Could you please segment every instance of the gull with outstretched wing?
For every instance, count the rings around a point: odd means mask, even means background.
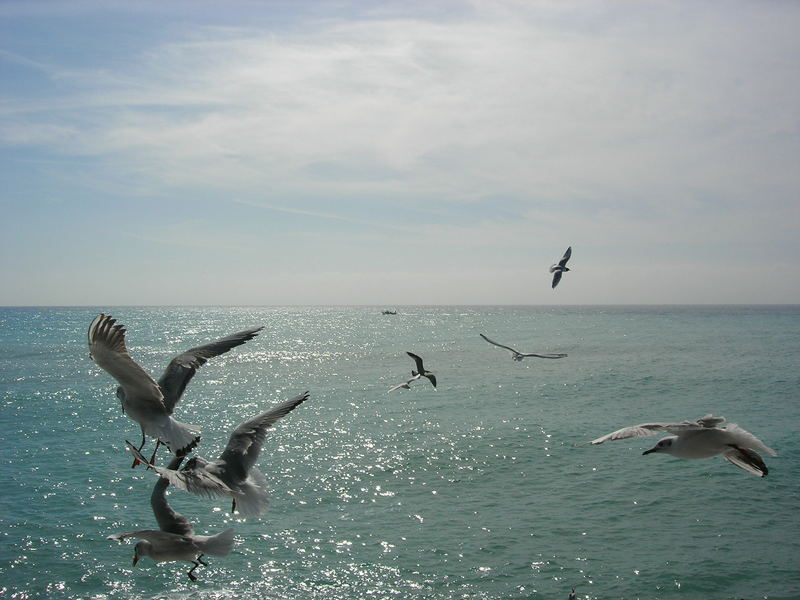
[[[571,256],[572,250],[570,245],[559,262],[553,265],[549,269],[550,273],[554,273],[552,283],[552,288],[554,289],[560,281],[564,272],[570,271],[570,269],[566,267],[566,265]]]
[[[647,423],[622,428],[593,440],[587,444],[597,445],[609,441],[650,436],[665,432],[673,435],[661,439],[653,448],[643,451],[643,455],[654,453],[664,453],[680,458],[693,459],[706,458],[719,455],[738,467],[763,478],[768,474],[768,469],[758,451],[774,456],[778,454],[752,434],[735,424],[722,425],[725,421],[724,417],[706,416],[694,421],[685,421],[677,423]]]
[[[167,479],[159,478],[154,487],[151,496],[151,507],[159,526],[159,530],[143,530],[114,534],[106,538],[119,541],[129,538],[142,540],[135,545],[133,563],[134,567],[142,556],[151,557],[155,562],[168,561],[187,561],[194,564],[187,574],[192,581],[196,581],[195,570],[198,566],[208,564],[203,559],[203,555],[226,556],[232,551],[234,543],[234,529],[230,528],[218,534],[211,536],[196,535],[191,523],[187,518],[173,510],[167,502],[166,491],[170,483]],[[178,469],[184,457],[176,455],[167,467],[173,470]]]
[[[567,357],[567,354],[563,353],[522,353],[508,346],[496,342],[488,338],[488,337],[481,333],[480,336],[489,343],[504,349],[509,350],[512,354],[512,359],[516,361],[521,361],[527,357],[532,357],[550,359],[558,359]]]
[[[265,441],[268,428],[309,398],[309,393],[305,392],[279,404],[259,415],[242,423],[233,431],[225,448],[216,460],[210,461],[200,457],[191,457],[181,470],[159,467],[149,463],[147,465],[176,487],[194,494],[210,497],[228,496],[233,499],[231,512],[237,511],[246,516],[259,516],[267,510],[269,503],[266,478],[255,465]],[[145,458],[128,442],[128,450],[141,462]]]

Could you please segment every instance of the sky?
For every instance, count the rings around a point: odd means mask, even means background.
[[[442,0],[438,1],[208,1],[2,0],[0,9],[0,305],[141,305],[672,304],[800,303],[800,3],[789,1]],[[549,268],[572,246],[571,270],[553,290]]]

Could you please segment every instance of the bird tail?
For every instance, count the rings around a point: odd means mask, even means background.
[[[160,428],[156,435],[161,442],[167,445],[171,452],[176,455],[180,455],[185,454],[192,450],[198,443],[201,437],[198,434],[200,428],[182,423],[170,417]]]
[[[267,490],[267,481],[263,474],[256,468],[252,468],[247,479],[238,490],[243,494],[235,498],[236,507],[243,516],[259,516],[265,513],[269,506],[270,499]]]
[[[232,527],[220,533],[213,536],[195,536],[195,542],[204,554],[223,557],[228,555],[232,551],[235,540],[234,535],[235,531]]]

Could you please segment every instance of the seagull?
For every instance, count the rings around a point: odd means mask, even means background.
[[[225,448],[216,460],[208,461],[200,457],[191,457],[182,469],[158,467],[148,462],[131,443],[127,442],[127,448],[134,456],[176,487],[194,494],[210,497],[224,496],[233,497],[231,513],[238,509],[244,516],[258,516],[266,512],[269,504],[269,496],[266,490],[267,481],[263,474],[254,466],[261,451],[269,427],[309,398],[309,393],[305,392],[279,404],[267,411],[241,424],[233,431]]]
[[[142,440],[139,450],[144,446],[146,433],[156,437],[156,447],[150,462],[154,462],[158,446],[164,441],[173,453],[185,453],[192,449],[200,438],[193,433],[187,434],[181,427],[188,430],[197,429],[180,423],[170,417],[177,402],[181,399],[186,387],[200,367],[210,358],[223,354],[255,337],[263,327],[246,330],[188,350],[173,358],[157,382],[157,389],[153,389],[154,381],[129,355],[125,346],[125,329],[109,316],[101,314],[91,324],[89,330],[90,357],[121,384],[115,391],[124,412],[141,424]]]
[[[567,261],[570,259],[572,251],[571,246],[566,251],[558,263],[551,266],[549,271],[554,274],[552,282],[552,288],[554,289],[559,283],[564,272],[571,271],[566,266]]]
[[[142,431],[142,442],[140,449],[144,444],[146,434],[161,440],[175,455],[187,453],[197,444],[200,438],[196,433],[197,428],[181,423],[171,417],[173,407],[166,404],[163,392],[156,382],[129,356],[125,343],[125,330],[123,326],[116,324],[116,320],[104,314],[100,314],[89,326],[88,339],[91,359],[121,384],[116,394],[122,403],[123,412],[139,423]]]
[[[521,361],[526,357],[533,357],[551,359],[557,359],[566,357],[568,354],[560,353],[521,353],[511,347],[503,345],[493,341],[483,334],[481,332],[480,336],[489,343],[508,350],[512,352],[512,359],[516,361]]]
[[[412,377],[405,382],[394,386],[387,391],[391,392],[401,388],[410,389],[410,383],[419,379],[422,376],[418,373]]]
[[[198,578],[192,573],[200,565],[209,565],[202,559],[205,554],[223,557],[230,553],[234,544],[234,529],[230,528],[214,536],[201,536],[194,533],[193,527],[187,518],[173,510],[167,502],[166,490],[169,485],[169,480],[160,478],[155,484],[151,497],[151,506],[160,530],[142,530],[110,535],[107,539],[121,541],[127,538],[136,538],[141,540],[135,546],[133,565],[135,566],[141,557],[148,556],[156,562],[167,561],[184,561],[193,562],[193,567],[186,573],[193,582]],[[178,469],[185,456],[174,456],[167,468]]]
[[[654,423],[637,425],[620,429],[589,442],[596,445],[612,440],[651,436],[663,431],[674,434],[661,440],[652,448],[642,454],[665,453],[680,458],[694,459],[711,457],[720,454],[724,458],[738,467],[763,478],[768,474],[768,468],[757,452],[763,452],[772,456],[777,456],[776,452],[753,435],[737,425],[732,423],[724,427],[719,426],[726,421],[724,417],[715,417],[709,414],[693,422],[685,421],[678,423]]]
[[[435,389],[436,387],[436,377],[432,372],[428,371],[424,368],[422,358],[410,352],[406,353],[415,361],[416,365],[416,371],[412,370],[412,376],[418,377],[419,376],[423,376],[428,378],[432,384]]]

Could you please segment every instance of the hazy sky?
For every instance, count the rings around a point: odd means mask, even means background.
[[[262,1],[188,2],[0,1],[0,168],[2,172],[0,235],[0,305],[226,304],[380,304],[800,303],[800,2],[674,1]],[[551,291],[548,269],[572,245],[572,271]]]

